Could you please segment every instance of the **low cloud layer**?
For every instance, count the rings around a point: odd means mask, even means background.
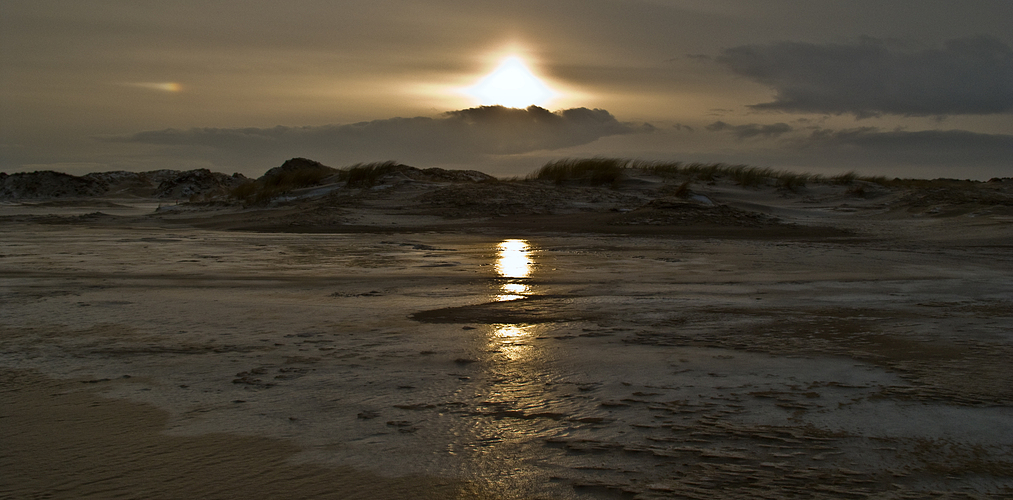
[[[838,130],[818,129],[803,137],[790,139],[789,146],[797,148],[804,154],[808,153],[820,156],[832,155],[875,164],[932,165],[962,165],[962,171],[968,175],[977,175],[981,177],[1008,176],[1013,172],[1013,135],[976,133],[962,130],[886,131],[873,127],[861,127],[850,129]]]
[[[706,129],[713,132],[729,132],[739,139],[747,139],[756,137],[769,138],[775,138],[792,131],[793,127],[784,123],[778,123],[766,125],[757,124],[735,125],[731,125],[722,121],[717,121],[707,126]]]
[[[497,106],[485,106],[448,112],[440,117],[395,118],[350,124],[306,127],[242,128],[225,129],[217,128],[170,129],[144,132],[112,139],[113,141],[209,150],[245,158],[254,158],[261,153],[313,157],[338,162],[371,161],[393,159],[421,164],[472,161],[490,155],[505,155],[557,149],[590,143],[602,137],[651,130],[650,125],[635,125],[620,123],[609,112],[599,109],[576,108],[553,112],[536,106],[520,109]]]
[[[837,129],[808,126],[794,126],[783,123],[765,124],[750,123],[737,125],[719,121],[706,126],[706,130],[717,136],[728,135],[739,141],[749,140],[744,146],[752,149],[749,153],[770,163],[821,166],[844,166],[869,172],[884,168],[894,172],[896,167],[940,167],[958,165],[963,175],[984,178],[1013,175],[1013,135],[980,133],[963,130],[926,130],[912,131],[887,129],[871,126]],[[908,175],[921,175],[912,170]]]
[[[996,134],[980,134],[964,131],[885,131],[871,127],[840,130],[815,130],[806,135],[782,140],[777,147],[787,154],[792,151],[808,165],[819,166],[835,165],[868,173],[912,177],[947,177],[988,179],[992,177],[1008,177],[1013,175],[1013,136]]]
[[[770,87],[776,91],[775,101],[752,105],[754,109],[855,115],[861,117],[889,114],[916,116],[963,114],[988,114],[1013,112],[1013,48],[992,37],[980,36],[947,41],[941,48],[912,48],[901,43],[867,37],[852,45],[785,42],[762,45],[745,45],[724,50],[716,60],[738,74]]]

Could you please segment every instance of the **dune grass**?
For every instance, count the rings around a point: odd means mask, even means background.
[[[273,175],[266,175],[259,179],[262,183],[264,188],[282,191],[288,191],[305,187],[309,187],[319,183],[324,179],[335,174],[335,170],[328,167],[319,166],[321,167],[311,167],[301,168],[297,170],[283,171]]]
[[[862,181],[888,186],[906,182],[900,179],[890,180],[882,176],[861,176],[852,171],[828,177],[822,175],[738,164],[707,163],[656,162],[618,158],[596,157],[588,159],[575,159],[571,158],[549,162],[528,177],[528,179],[553,181],[557,184],[569,182],[597,185],[610,184],[615,185],[631,170],[667,178],[677,178],[692,182],[713,182],[719,179],[726,179],[745,187],[755,187],[770,186],[786,190],[793,191],[811,184],[830,184],[849,185]]]
[[[713,163],[709,164],[699,163],[684,164],[678,163],[664,163],[662,164],[643,164],[638,166],[642,171],[668,177],[681,177],[704,182],[713,182],[720,178],[726,178],[741,186],[748,187],[774,186],[786,189],[794,189],[805,186],[808,182],[816,180],[817,176],[806,173],[800,173],[763,167],[757,167],[745,165],[730,165],[722,163]]]
[[[340,170],[338,180],[345,181],[347,186],[352,187],[371,187],[376,185],[379,179],[396,171],[402,165],[395,161],[387,161],[382,162],[363,164],[358,164]]]
[[[830,177],[829,179],[831,183],[845,185],[849,185],[859,178],[858,174],[854,171],[850,171],[845,173]]]
[[[314,186],[339,172],[335,169],[305,158],[293,158],[285,163],[282,167],[271,169],[261,177],[238,186],[230,191],[229,197],[239,201],[246,205],[254,205],[265,204],[296,189]]]
[[[772,185],[792,189],[803,186],[815,177],[810,174],[803,174],[745,165],[731,165],[720,163],[705,164],[701,163],[684,164],[680,162],[654,162],[636,161],[627,159],[595,157],[590,159],[564,159],[548,163],[528,177],[537,180],[549,180],[559,184],[566,182],[584,182],[592,185],[617,184],[629,170],[633,170],[669,178],[682,178],[705,182],[712,182],[719,178],[725,177],[742,186],[756,187],[766,185]]]
[[[853,171],[830,176],[738,164],[665,162],[637,160],[599,156],[591,158],[567,158],[549,162],[522,179],[516,178],[507,181],[549,181],[558,185],[569,183],[596,186],[608,185],[616,188],[623,179],[637,173],[648,174],[680,181],[679,194],[688,195],[690,185],[695,182],[709,183],[719,180],[727,180],[744,187],[772,187],[793,192],[810,184],[832,184],[849,186],[854,193],[864,195],[869,183],[890,187],[923,187],[939,185],[945,180],[889,179],[884,176],[862,176]],[[408,167],[396,161],[362,163],[339,169],[334,169],[309,160],[299,159],[305,163],[294,168],[273,169],[262,177],[234,188],[229,197],[246,205],[264,205],[297,189],[318,185],[324,181],[343,182],[350,188],[367,188],[375,186],[385,177]]]
[[[395,161],[387,161],[364,164],[359,164],[339,169],[335,169],[321,165],[308,164],[304,167],[274,172],[270,171],[260,178],[243,184],[233,189],[228,196],[246,205],[265,205],[298,189],[315,186],[330,178],[334,182],[346,182],[347,187],[371,187],[376,185],[381,178],[394,172],[403,165]]]
[[[557,184],[562,184],[569,181],[584,182],[593,185],[617,184],[631,161],[623,159],[596,157],[588,159],[565,159],[549,162],[528,177],[531,179],[552,181]]]

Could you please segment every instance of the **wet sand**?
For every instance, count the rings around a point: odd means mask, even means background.
[[[325,224],[305,213],[283,223],[247,212],[192,212],[153,218],[132,213],[88,218],[88,206],[51,218],[20,207],[0,225],[0,365],[3,371],[0,497],[325,498],[999,498],[1013,494],[1013,373],[1007,368],[1013,349],[1013,268],[1009,223],[1000,218],[915,218],[872,209],[856,213],[819,207],[804,211],[785,202],[771,208],[781,221],[750,228],[755,218],[729,212],[721,224],[652,223],[672,213],[611,212],[572,217],[541,228],[522,215],[470,221],[401,217],[363,207],[341,213],[347,225]],[[608,218],[634,217],[633,224],[590,224]]]
[[[189,437],[164,435],[169,415],[153,406],[99,396],[89,382],[47,379],[30,372],[2,372],[4,391],[0,438],[5,446],[0,458],[0,490],[5,498],[223,498],[310,498],[359,499],[386,498],[486,498],[482,493],[460,481],[419,477],[387,478],[355,469],[288,463],[288,459],[300,450],[292,444],[280,440],[221,433]]]

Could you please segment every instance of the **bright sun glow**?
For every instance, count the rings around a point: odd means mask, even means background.
[[[516,56],[512,56],[505,59],[496,69],[473,86],[464,90],[467,94],[478,100],[481,105],[501,105],[509,107],[524,108],[530,105],[543,105],[559,95],[532,73],[521,58]]]
[[[182,91],[182,85],[175,82],[134,82],[122,84],[127,86],[174,93]]]

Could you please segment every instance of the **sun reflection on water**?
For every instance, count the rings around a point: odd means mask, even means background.
[[[530,289],[527,285],[520,283],[505,283],[500,286],[503,293],[497,296],[497,301],[510,301],[524,298]]]
[[[540,413],[556,411],[553,402],[547,402],[546,380],[550,379],[548,364],[552,352],[545,349],[545,334],[558,326],[538,322],[537,317],[529,315],[528,311],[537,305],[535,294],[541,292],[539,283],[533,280],[536,273],[535,262],[539,255],[526,240],[510,239],[496,243],[493,265],[496,274],[488,277],[486,293],[494,303],[480,304],[492,313],[476,339],[484,343],[484,362],[475,366],[483,369],[482,384],[469,385],[479,403],[477,409],[480,414],[491,417],[468,420],[468,427],[460,433],[468,439],[459,447],[466,455],[469,466],[478,476],[498,485],[504,471],[509,471],[511,481],[522,474],[532,477],[538,473],[526,461],[528,446],[555,432],[554,421],[534,416]],[[534,323],[523,323],[533,317]]]
[[[532,292],[532,288],[528,281],[531,276],[533,264],[529,243],[522,239],[510,239],[500,242],[497,246],[497,257],[494,268],[499,276],[499,287],[498,294],[494,296],[494,300],[501,302],[513,301],[526,298]],[[497,349],[513,362],[524,357],[530,346],[525,342],[531,334],[531,325],[511,324],[494,324],[493,342]]]
[[[495,325],[495,336],[506,339],[515,339],[527,336],[531,333],[524,325]]]
[[[529,260],[529,246],[527,240],[515,239],[507,239],[498,244],[498,256],[496,264],[496,270],[503,278],[526,278],[530,276],[531,272],[531,263]]]
[[[498,251],[495,268],[500,277],[506,280],[500,284],[500,294],[494,298],[498,301],[510,301],[524,298],[530,291],[530,287],[522,281],[530,277],[532,270],[532,263],[530,259],[530,246],[526,240],[516,239],[510,239],[500,242],[497,247]]]
[[[532,335],[532,330],[531,325],[513,324],[498,324],[493,326],[493,342],[491,347],[512,362],[518,361],[527,358],[532,347],[526,340]]]

